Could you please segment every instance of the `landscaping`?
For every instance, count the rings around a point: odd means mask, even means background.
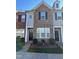
[[[44,42],[46,41],[42,39],[43,40],[39,41],[36,39],[33,40],[33,44],[32,42],[29,48],[28,51],[28,52],[32,52],[41,53],[63,53],[63,49],[59,47],[56,43],[54,39],[50,38],[48,42]]]
[[[18,36],[16,39],[16,51],[20,51],[24,45],[25,43],[24,42],[24,38],[22,38]]]
[[[63,50],[59,47],[55,48],[30,48],[29,47],[28,52],[32,52],[41,53],[63,53]]]

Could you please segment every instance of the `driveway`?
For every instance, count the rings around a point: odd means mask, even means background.
[[[41,53],[32,53],[26,52],[26,49],[24,47],[22,50],[16,53],[16,59],[63,59],[63,54],[53,54]]]

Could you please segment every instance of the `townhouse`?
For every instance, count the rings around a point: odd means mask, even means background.
[[[25,20],[25,12],[21,11],[17,11],[16,14],[16,36],[24,37],[24,35],[25,33],[24,34],[25,28],[25,23],[26,25]]]
[[[26,11],[24,13],[25,17],[24,15],[25,21],[24,20],[25,24],[24,27],[25,25],[24,29],[25,28],[24,32],[25,34],[24,33],[25,37],[25,42],[30,42],[28,41],[35,39],[33,38],[37,38],[39,40],[44,39],[46,41],[50,38],[52,38],[56,40],[58,42],[64,43],[63,42],[63,8],[60,9],[59,6],[59,1],[58,0],[54,2],[53,7],[50,7],[47,3],[43,1],[38,4],[34,9]]]

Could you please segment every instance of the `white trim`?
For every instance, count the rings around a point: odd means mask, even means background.
[[[16,29],[16,37],[19,36],[24,37],[24,29]]]
[[[62,26],[54,26],[53,28],[53,32],[54,36],[53,36],[55,40],[55,31],[54,33],[56,27],[57,28],[61,28],[61,40],[60,39],[59,37],[59,41],[60,43],[62,39],[62,43],[63,42],[63,38],[62,34],[63,36],[62,29],[63,31]]]
[[[50,28],[47,27],[46,28],[37,28],[37,33],[39,33],[39,37],[36,38],[50,38]],[[45,34],[45,37],[40,36],[42,35],[42,33],[44,33]],[[47,34],[49,33],[49,37],[47,37]],[[43,32],[41,32],[42,30]],[[48,30],[46,31],[46,30]],[[47,32],[47,31],[49,31]],[[44,31],[43,30],[44,30]]]

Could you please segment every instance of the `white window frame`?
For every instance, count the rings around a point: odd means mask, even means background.
[[[20,21],[25,22],[25,15],[22,15],[21,18],[22,20]]]
[[[41,11],[40,14],[40,19],[42,20],[46,20],[46,11]]]
[[[18,22],[18,15],[16,15],[16,19]]]
[[[50,38],[50,28],[37,28],[37,38],[46,38]],[[42,35],[43,32],[45,35],[45,37],[40,36]],[[47,37],[47,35],[49,32],[49,37]],[[39,37],[38,36],[39,34]]]
[[[57,20],[62,20],[62,12],[61,11],[57,11]]]
[[[58,11],[54,13],[55,19],[56,20],[62,20],[63,15],[62,17],[62,11]]]
[[[29,15],[29,19],[32,19],[32,15]]]

